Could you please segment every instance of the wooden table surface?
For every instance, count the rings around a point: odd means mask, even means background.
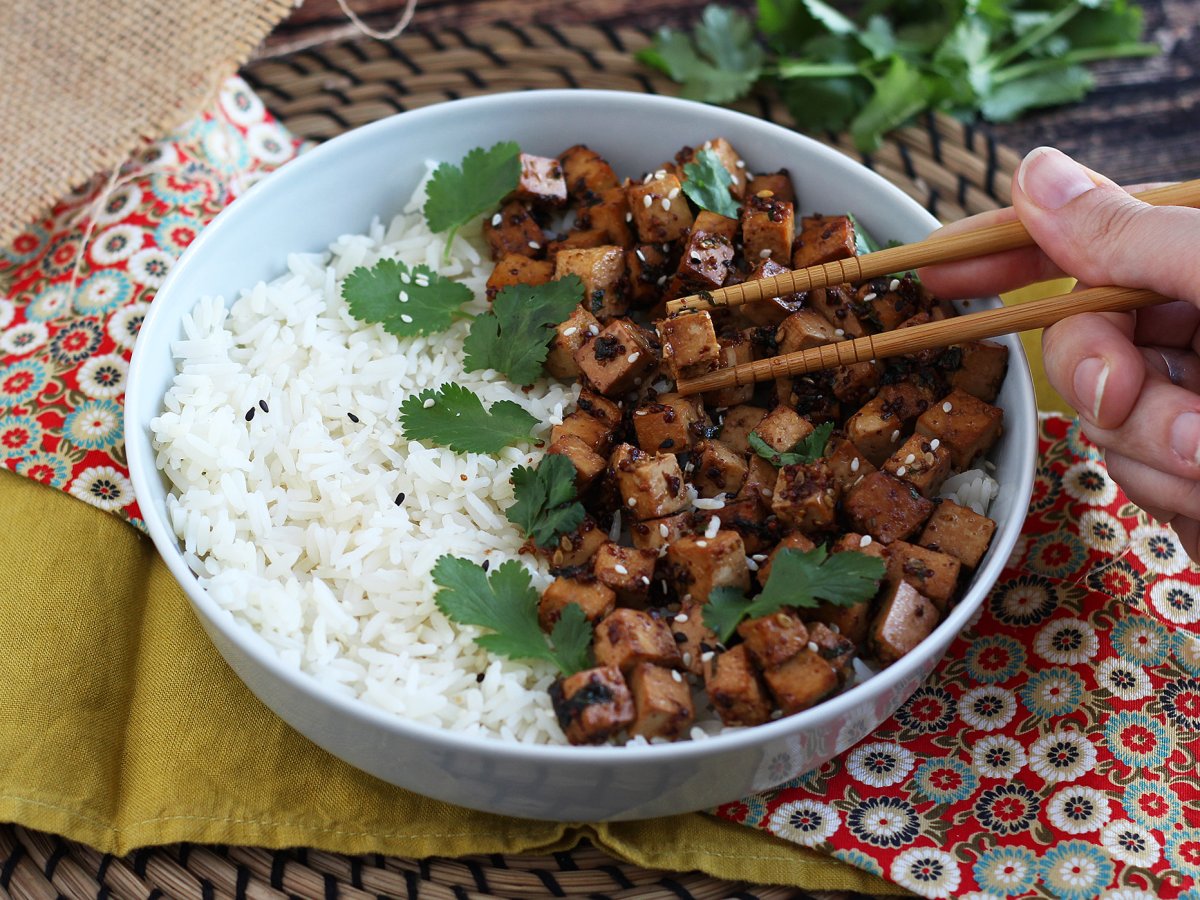
[[[1196,108],[1200,100],[1200,3],[1195,0],[1144,0],[1146,39],[1157,42],[1165,51],[1156,58],[1111,61],[1094,67],[1098,87],[1084,102],[1036,113],[1014,123],[984,125],[998,139],[1022,153],[1040,144],[1053,144],[1124,184],[1200,177],[1200,120]],[[705,4],[702,0],[420,0],[411,27],[428,30],[497,22],[558,24],[599,23],[653,27],[664,24],[682,25],[694,21]],[[308,0],[269,37],[260,54],[269,56],[359,34],[338,7],[337,0]],[[404,0],[346,0],[372,26],[383,29],[396,20]],[[753,0],[734,0],[729,4],[751,9]],[[843,9],[854,5],[835,1]]]

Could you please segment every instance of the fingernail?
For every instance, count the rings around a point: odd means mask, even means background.
[[[1044,209],[1056,210],[1096,186],[1086,169],[1056,149],[1048,147],[1039,147],[1030,152],[1023,160],[1018,171],[1018,184],[1024,192],[1035,204]]]
[[[1092,422],[1098,422],[1103,395],[1110,369],[1106,361],[1101,358],[1087,358],[1079,363],[1075,370],[1073,378],[1073,387],[1076,397],[1085,408],[1090,411]]]
[[[1200,464],[1200,413],[1188,412],[1180,415],[1176,418],[1171,428],[1171,447],[1182,458],[1193,463]]]

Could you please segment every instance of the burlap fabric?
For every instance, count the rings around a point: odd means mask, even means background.
[[[141,140],[157,137],[193,114],[292,7],[290,0],[6,0],[0,4],[0,77],[5,95],[0,104],[0,243],[10,239],[20,226],[79,183],[126,160]]]

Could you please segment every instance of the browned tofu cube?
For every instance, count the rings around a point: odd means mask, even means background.
[[[744,643],[723,652],[715,653],[705,666],[705,688],[711,704],[724,724],[730,726],[750,726],[765,723],[770,717],[772,705]]]
[[[889,559],[890,553],[889,548],[880,542],[875,540],[869,535],[865,535],[854,532],[846,532],[830,545],[830,553],[853,551],[886,561]]]
[[[837,399],[853,408],[858,407],[870,400],[876,392],[880,384],[883,368],[878,362],[865,361],[832,369],[833,379],[832,390]]]
[[[785,716],[794,714],[811,707],[834,692],[839,685],[838,675],[831,662],[807,647],[782,663],[763,672],[763,678],[770,692]]]
[[[691,512],[681,512],[670,516],[631,523],[630,530],[633,543],[638,549],[658,551],[680,537],[691,534],[695,531]]]
[[[682,662],[678,646],[667,623],[642,610],[626,608],[616,608],[596,626],[594,637],[594,654],[598,664],[614,666],[626,674],[641,662],[670,667],[680,667]]]
[[[592,450],[602,455],[607,454],[611,446],[614,428],[580,409],[565,416],[562,423],[551,427],[551,444],[558,444],[564,437],[573,436],[581,441]]]
[[[609,542],[600,547],[593,558],[593,572],[599,581],[613,590],[623,604],[643,606],[649,596],[657,555],[654,551],[632,548]]]
[[[547,373],[558,378],[577,378],[581,371],[574,357],[575,352],[584,344],[587,339],[598,334],[600,329],[598,320],[581,306],[576,308],[566,320],[558,325],[544,367]]]
[[[522,152],[519,157],[520,165],[520,176],[514,195],[516,199],[553,206],[559,206],[565,204],[567,197],[567,189],[562,166],[557,158],[536,156]]]
[[[792,203],[777,197],[765,190],[745,198],[741,214],[742,238],[745,259],[753,261],[771,258],[785,264],[789,263],[795,232],[794,207]]]
[[[738,625],[737,630],[755,663],[762,669],[780,664],[805,648],[809,640],[808,631],[793,609],[783,608],[777,612],[743,621]]]
[[[669,452],[658,454],[647,453],[624,443],[614,450],[610,463],[615,473],[622,500],[622,509],[635,520],[656,519],[679,512],[689,503],[688,493],[685,489],[682,471],[675,456]]]
[[[876,469],[860,450],[850,440],[834,437],[827,443],[825,459],[835,477],[845,490]]]
[[[849,526],[857,532],[868,534],[886,545],[898,540],[906,540],[918,532],[931,513],[933,505],[912,486],[878,470],[868,475],[848,491],[843,502],[843,510]]]
[[[881,663],[888,665],[898,660],[912,650],[933,631],[939,620],[939,614],[935,606],[912,585],[904,581],[890,583],[884,594],[880,608],[873,621],[869,639],[872,652]]]
[[[486,295],[489,301],[493,300],[498,292],[504,288],[520,284],[529,285],[540,285],[550,281],[555,268],[549,261],[533,259],[525,255],[509,253],[503,256],[497,263],[486,284]]]
[[[730,240],[722,236],[698,231],[694,227],[687,239],[675,274],[667,291],[671,299],[716,289],[722,286],[734,264],[734,246]]]
[[[969,569],[975,569],[986,552],[996,528],[996,522],[950,500],[943,500],[938,505],[917,541],[921,546],[953,556]]]
[[[856,644],[839,631],[835,631],[822,622],[813,622],[809,627],[809,639],[811,643],[808,649],[813,650],[812,644],[816,646],[815,652],[830,663],[838,677],[839,685],[844,685],[852,675],[851,662],[857,652]],[[862,606],[866,604],[856,604]]]
[[[636,717],[629,730],[631,735],[640,735],[648,739],[658,737],[673,741],[684,735],[694,720],[694,710],[690,687],[677,670],[642,662],[632,670],[628,680],[634,701]]]
[[[633,699],[620,671],[614,667],[602,666],[582,671],[556,681],[550,686],[549,693],[559,724],[571,744],[602,744],[634,721],[635,711]]]
[[[805,291],[745,304],[738,309],[741,315],[748,321],[757,326],[778,326],[792,314],[802,309],[808,295]],[[752,281],[779,276],[792,270],[786,265],[769,258],[758,262],[745,280]]]
[[[753,432],[776,452],[782,453],[791,451],[798,443],[813,433],[815,427],[788,406],[780,405],[770,411],[759,423]]]
[[[947,354],[959,353],[960,366],[950,374],[949,379],[952,387],[962,390],[987,403],[995,402],[1007,370],[1008,350],[1006,346],[988,341],[977,341],[954,346],[948,349]]]
[[[615,592],[592,576],[566,578],[562,577],[556,578],[543,592],[538,605],[539,623],[543,631],[550,632],[558,621],[567,605],[574,604],[581,608],[589,622],[595,624],[614,610],[616,597]]]
[[[728,240],[731,244],[736,241],[739,228],[738,219],[731,218],[706,209],[701,209],[696,216],[692,228],[692,234],[703,233],[722,236]]]
[[[619,187],[619,182],[615,173],[610,164],[597,153],[584,145],[575,145],[562,153],[559,157],[567,190],[573,198],[583,205],[590,205],[598,201],[605,192]]]
[[[596,203],[581,207],[577,215],[577,224],[581,227],[602,233],[606,238],[605,243],[617,245],[625,249],[632,247],[634,242],[634,234],[631,226],[632,218],[625,189],[619,186],[605,191]]]
[[[738,499],[753,499],[757,501],[764,512],[770,512],[770,504],[778,474],[776,467],[756,453],[747,453],[747,475],[742,487],[738,494]]]
[[[601,528],[590,516],[586,516],[576,529],[560,536],[558,544],[551,554],[551,565],[553,569],[563,569],[583,565],[589,561],[602,544],[608,541],[608,531]]]
[[[794,186],[787,169],[782,169],[774,173],[762,173],[754,175],[749,181],[747,189],[749,194],[756,195],[764,191],[770,191],[777,199],[796,204],[796,196]]]
[[[858,313],[867,309],[859,304],[849,286],[842,285],[813,290],[809,294],[809,306],[826,319],[835,330],[841,330],[846,338],[858,338],[879,330],[859,317]]]
[[[862,311],[862,317],[867,319],[879,330],[886,331],[896,329],[922,310],[914,291],[908,290],[889,289],[889,283],[899,283],[896,278],[889,282],[885,279],[868,282],[860,286],[857,293],[857,301]]]
[[[840,491],[839,483],[826,463],[822,459],[809,464],[785,465],[780,469],[772,498],[772,509],[779,518],[802,532],[810,534],[833,528]]]
[[[953,363],[957,356],[947,356],[947,354],[957,354],[957,351],[947,348],[929,348],[905,355],[922,368],[938,364],[944,357],[948,363]],[[921,325],[927,324],[933,320],[928,311],[922,311],[905,320],[897,326],[897,330],[915,327]],[[953,368],[953,364],[948,367]]]
[[[956,592],[961,564],[956,558],[948,554],[932,550],[902,541],[894,541],[888,548],[888,569],[887,576],[890,581],[907,581],[935,605],[940,613],[946,612]]]
[[[801,532],[792,532],[783,537],[770,553],[765,561],[759,563],[759,568],[756,574],[756,578],[760,585],[765,586],[770,576],[773,564],[781,552],[788,550],[794,550],[807,553],[815,548],[814,542]]]
[[[578,409],[590,415],[611,428],[616,429],[621,423],[623,416],[621,402],[615,402],[584,386],[576,402]]]
[[[747,465],[742,455],[736,452],[719,440],[712,440],[699,442],[695,448],[695,468],[691,478],[701,497],[708,498],[738,493],[747,476]]]
[[[746,453],[749,449],[748,438],[750,433],[756,429],[768,413],[760,407],[745,405],[739,405],[728,410],[723,419],[720,434],[720,440],[737,453]]]
[[[809,309],[801,309],[787,317],[779,326],[776,333],[776,340],[781,354],[796,352],[829,343],[838,339],[834,332],[834,328],[824,317]]]
[[[918,419],[916,425],[917,432],[929,438],[936,438],[950,450],[952,467],[957,470],[967,469],[972,461],[986,452],[1000,436],[1003,416],[1003,411],[957,388],[939,402],[934,403]]]
[[[697,511],[696,516],[707,524],[713,518],[717,519],[719,529],[733,531],[741,535],[747,554],[758,554],[769,548],[777,541],[782,528],[777,519],[768,517],[769,507],[752,495],[726,501],[724,506],[713,510]]]
[[[874,466],[879,467],[900,445],[910,432],[917,417],[930,408],[930,399],[927,393],[907,382],[885,386],[856,413],[847,420],[845,427],[846,435]]]
[[[657,401],[643,404],[634,411],[632,420],[640,448],[646,451],[679,453],[690,449],[697,440],[697,430],[694,426],[703,421],[699,404],[691,397],[686,398],[674,393],[661,394]]]
[[[526,205],[518,201],[511,201],[504,204],[498,212],[485,222],[483,227],[484,235],[491,249],[492,259],[498,260],[509,254],[514,254],[532,257],[542,257],[547,241],[544,232],[534,219]]]
[[[817,216],[802,218],[791,256],[793,268],[799,269],[847,258],[857,255],[856,238],[852,221],[846,216]]]
[[[588,249],[562,250],[557,254],[555,264],[555,280],[573,274],[579,277],[584,286],[584,306],[603,322],[627,312],[628,305],[625,295],[625,258],[623,249],[617,246],[607,245]]]
[[[934,496],[950,473],[951,453],[947,447],[921,435],[913,435],[882,465],[884,471],[913,485],[928,499]]]
[[[683,668],[694,675],[702,676],[719,643],[717,636],[704,622],[705,603],[686,599],[681,603],[679,611],[667,620],[674,639],[680,650]]]
[[[566,456],[572,463],[576,471],[576,483],[578,491],[582,493],[607,467],[607,459],[599,454],[581,438],[573,434],[564,434],[556,441],[551,443],[546,452]]]
[[[576,351],[575,360],[584,375],[595,389],[606,396],[620,396],[632,390],[640,384],[642,379],[656,368],[659,360],[656,352],[647,337],[636,324],[626,319],[614,319],[607,324],[597,336]]]
[[[753,361],[754,357],[753,345],[743,334],[733,338],[719,338],[720,349],[719,368],[727,368]],[[706,405],[712,408],[724,408],[748,402],[753,397],[754,389],[753,383],[706,392],[702,395]]]
[[[592,249],[611,244],[606,232],[599,229],[588,229],[574,228],[566,233],[562,238],[548,242],[546,250],[546,255],[549,260],[556,260],[559,254],[565,251],[571,250]]]
[[[661,244],[639,244],[626,252],[626,259],[629,284],[628,288],[630,301],[634,306],[641,307],[651,306],[658,302],[663,291],[663,287],[673,271],[671,258]]]
[[[721,348],[717,338],[711,316],[708,311],[684,312],[657,322],[657,330],[662,343],[663,361],[675,379],[695,377],[718,367],[721,357]]]
[[[632,184],[626,189],[629,207],[633,216],[639,241],[660,244],[675,241],[684,235],[693,224],[693,217],[686,196],[682,193],[680,179],[674,174],[660,169],[648,182]]]
[[[745,591],[749,589],[750,583],[744,544],[741,536],[734,531],[720,530],[715,537],[697,536],[685,536],[669,545],[667,555],[669,575],[681,597],[705,602],[715,587],[733,587]]]

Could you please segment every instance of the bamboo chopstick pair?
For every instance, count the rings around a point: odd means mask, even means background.
[[[1075,313],[1125,311],[1169,301],[1166,297],[1144,289],[1107,286],[1051,297],[1019,306],[993,309],[851,340],[840,341],[707,373],[699,377],[677,381],[677,392],[687,395],[806,373],[830,367],[867,361],[1047,326]],[[668,302],[666,311],[709,310],[739,305],[812,289],[859,281],[929,265],[963,260],[1032,245],[1033,241],[1021,223],[1016,221],[946,237],[934,238],[786,273]],[[1147,203],[1163,206],[1200,206],[1200,179],[1147,191],[1134,196]]]

